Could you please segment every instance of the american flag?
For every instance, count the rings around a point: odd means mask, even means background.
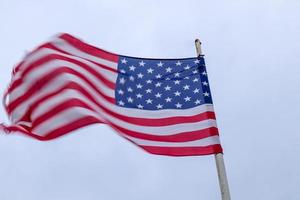
[[[154,59],[123,56],[108,52],[88,44],[68,34],[60,34],[30,52],[13,70],[11,83],[4,96],[3,102],[12,124],[8,126],[1,124],[2,129],[8,132],[19,132],[40,140],[50,140],[69,133],[74,130],[91,124],[100,123],[107,124],[123,137],[147,151],[154,154],[177,156],[202,155],[213,154],[222,152],[218,132],[206,70],[203,56],[180,59]]]

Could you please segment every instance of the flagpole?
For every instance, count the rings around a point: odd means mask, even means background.
[[[222,152],[214,155],[215,157],[216,166],[218,174],[219,185],[220,187],[222,200],[231,200],[230,195],[228,182],[226,174],[225,166]],[[197,53],[197,57],[198,56],[202,55],[201,44],[200,40],[196,38],[195,43]]]

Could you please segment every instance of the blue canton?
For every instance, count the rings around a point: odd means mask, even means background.
[[[185,109],[190,108],[207,103],[212,103],[211,95],[203,55],[197,58],[177,59],[148,59],[120,56],[118,64],[118,74],[115,93],[116,104],[122,107],[150,110],[167,109]]]

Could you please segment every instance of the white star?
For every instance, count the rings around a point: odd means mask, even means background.
[[[141,66],[144,66],[146,64],[144,63],[146,62],[143,61],[139,62],[140,67]]]
[[[193,74],[197,74],[198,72],[198,70],[194,70],[193,73]]]
[[[155,98],[161,98],[161,95],[163,94],[158,93],[154,95],[157,97]]]
[[[198,59],[194,61],[195,64],[199,64],[200,62]]]
[[[130,71],[134,71],[136,67],[132,65],[129,67]]]
[[[143,107],[141,104],[139,104],[136,106],[140,109],[143,109],[144,105]]]
[[[168,86],[164,87],[166,91],[170,91],[171,87],[167,85]]]
[[[134,81],[134,77],[132,76],[131,76],[128,78],[132,81]]]
[[[201,103],[201,100],[197,99],[194,103],[197,105]]]
[[[152,79],[151,81],[150,79],[146,81],[147,84],[151,84],[152,83]]]
[[[164,63],[162,63],[161,61],[158,63],[157,64],[158,67],[162,67]]]
[[[124,57],[121,61],[123,64],[127,64],[127,61]]]
[[[124,91],[120,89],[118,90],[118,94],[123,95],[124,93]]]
[[[184,77],[184,79],[189,79],[188,75],[187,77]]]
[[[130,104],[131,103],[133,102],[133,98],[129,97],[128,96],[127,100]]]
[[[203,76],[206,76],[207,74],[204,70],[202,73]]]
[[[157,80],[158,79],[162,77],[162,75],[158,74],[156,76]]]
[[[157,107],[157,109],[162,109],[163,105],[159,104],[155,107]]]
[[[147,104],[152,104],[152,101],[154,100],[148,99],[146,101]]]
[[[142,98],[143,95],[139,93],[135,95],[138,97],[136,98]]]
[[[190,66],[189,65],[185,65],[187,66],[183,68],[186,70],[189,70],[190,68]]]
[[[120,72],[124,74],[127,72],[123,69],[121,69]]]
[[[199,89],[197,87],[193,92],[194,94],[199,93]]]
[[[170,78],[168,77],[164,80],[170,80]]]
[[[178,91],[177,90],[174,94],[176,95],[174,96],[180,96],[181,93]]]
[[[156,87],[160,87],[161,85],[160,81],[159,83],[158,81],[155,85]]]
[[[130,87],[128,87],[127,91],[129,92],[133,92],[133,89]]]
[[[208,86],[208,82],[205,81],[201,83],[205,86]]]
[[[164,100],[167,102],[171,102],[172,98],[168,97]]]
[[[208,92],[204,92],[206,93],[203,93],[203,95],[209,97],[209,93]]]
[[[154,70],[152,68],[148,68],[150,69],[147,69],[147,72],[152,74]]]
[[[137,74],[138,76],[138,78],[143,78],[144,75],[141,73]]]
[[[182,106],[182,104],[178,103],[174,105],[176,105],[176,108],[181,108]]]
[[[168,67],[167,69],[166,67],[166,72],[171,72],[172,70],[172,68]]]
[[[151,89],[147,89],[146,92],[147,93],[151,93],[153,91]]]
[[[141,89],[143,87],[140,83],[135,86],[139,89]]]
[[[178,73],[174,73],[176,74],[173,76],[178,77],[180,76],[180,73],[176,72]]]
[[[194,82],[198,82],[199,79],[198,78],[194,78],[193,81]]]
[[[125,84],[126,80],[122,77],[121,79],[120,77],[119,83],[121,84]]]
[[[180,80],[176,80],[174,81],[175,85],[178,84],[179,85],[180,84]]]
[[[118,103],[119,105],[124,106],[124,102],[120,100],[119,102],[118,100]]]
[[[188,90],[190,86],[188,85],[186,85],[182,88],[184,88],[184,90]]]
[[[181,66],[182,63],[179,61],[178,60],[175,64],[177,65],[175,66]]]
[[[190,101],[191,97],[187,97],[189,96],[185,97],[184,100],[187,101],[185,102]]]

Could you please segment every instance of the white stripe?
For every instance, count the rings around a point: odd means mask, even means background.
[[[186,142],[163,142],[147,140],[121,135],[123,136],[136,144],[140,146],[147,146],[166,147],[203,147],[211,145],[220,144],[219,136],[213,136],[197,140]]]
[[[176,116],[180,117],[181,116],[191,116],[199,114],[205,112],[209,111],[214,112],[212,104],[205,104],[195,107],[187,109],[178,110],[170,109],[154,111],[152,110],[141,110],[129,108],[120,107],[107,101],[103,98],[83,81],[76,77],[71,80],[79,84],[80,85],[99,102],[105,107],[110,110],[116,113],[121,113],[126,116],[133,117],[142,118],[155,119],[172,117]],[[31,97],[18,106],[11,114],[12,118],[16,122],[22,117],[30,105],[35,103],[34,102],[38,99],[45,96],[49,93],[57,90],[68,81],[63,78],[65,77],[59,76],[61,77],[57,77],[46,85],[38,94],[35,94]],[[46,103],[44,107],[49,107]],[[74,96],[79,95],[75,93]]]
[[[88,65],[95,70],[104,77],[104,78],[113,83],[115,83],[117,78],[117,73],[112,72],[108,70],[102,68],[98,66],[93,63],[83,59],[65,54],[60,53],[54,50],[48,49],[41,49],[33,54],[29,57],[28,57],[22,66],[21,70],[20,70],[15,74],[14,79],[15,79],[22,76],[22,72],[31,64],[37,60],[38,60],[50,54],[56,54],[60,55],[77,60],[84,63]],[[23,76],[23,80],[27,80],[20,86],[11,91],[10,96],[10,102],[14,101],[14,100],[22,95],[22,94],[27,90],[23,88],[28,88],[28,85],[31,84],[30,79]],[[54,67],[49,64],[50,63],[56,61],[56,62],[61,61],[59,62],[66,63],[62,65],[64,65],[68,66],[69,64],[67,63],[71,63],[70,66],[78,66],[78,67],[75,68],[79,68],[89,73],[89,72],[85,70],[81,67],[75,64],[67,61],[62,61],[58,59],[54,59],[40,66],[32,72],[28,74],[26,74],[30,77],[30,74],[34,73],[39,70],[43,72],[45,66]],[[59,63],[58,62],[58,66],[53,66],[55,67],[59,67]],[[16,90],[16,93],[13,92]],[[35,78],[34,81],[36,80]]]
[[[36,101],[49,94],[50,93],[55,91],[59,89],[70,81],[75,82],[82,86],[86,86],[84,88],[95,97],[99,97],[103,100],[104,99],[85,82],[85,81],[78,77],[74,75],[70,74],[60,74],[60,75],[56,77],[52,80],[40,91],[34,94],[26,100],[24,101],[20,104],[13,110],[11,114],[12,118],[15,123],[22,118],[22,117],[26,112],[28,110],[29,106],[34,105]],[[114,98],[114,90],[112,90],[103,85],[99,85],[98,89],[101,91],[105,94]],[[108,103],[111,105],[114,106],[116,105]]]
[[[62,114],[57,115],[50,121],[37,128],[36,128],[32,131],[41,136],[44,136],[52,131],[65,125],[70,124],[83,117],[88,116],[92,116],[100,120],[101,121],[105,121],[99,114],[89,110],[81,108],[73,108],[67,110]],[[132,141],[138,145],[143,146],[150,146],[173,147],[196,147],[207,146],[216,144],[220,144],[219,137],[220,136],[213,136],[193,141],[185,142],[163,142],[147,140],[136,138],[129,136],[125,135],[121,133],[122,136]],[[55,127],[51,129],[48,128],[53,126],[54,123]],[[67,123],[66,119],[68,119]]]
[[[52,131],[71,123],[76,121],[84,117],[91,116],[92,116],[100,120],[100,121],[104,121],[101,115],[90,110],[80,108],[76,107],[72,107],[71,109],[68,109],[64,112],[60,114],[55,115],[55,116],[43,123],[39,126],[35,128],[31,131],[37,135],[41,136],[45,136]]]
[[[25,94],[30,87],[36,84],[36,81],[39,80],[39,77],[43,77],[48,74],[49,74],[55,70],[60,68],[63,66],[70,68],[80,73],[81,74],[93,83],[96,87],[98,86],[102,90],[105,95],[114,98],[115,95],[113,90],[109,88],[100,80],[95,76],[88,71],[81,67],[77,65],[67,61],[57,60],[52,60],[42,65],[41,66],[30,73],[26,74],[28,75],[24,77],[24,84],[23,84],[10,93],[10,100],[11,102],[18,98],[19,97]],[[67,78],[69,79],[67,80],[72,80],[72,78],[76,75],[68,74]],[[65,75],[67,74],[62,74]]]
[[[18,75],[18,74],[23,72],[27,67],[38,60],[39,60],[49,55],[50,54],[54,54],[59,55],[79,61],[85,64],[90,66],[92,68],[97,71],[105,77],[112,82],[116,81],[117,73],[111,71],[101,67],[97,65],[92,62],[85,59],[79,57],[66,54],[60,52],[52,49],[47,48],[43,48],[31,54],[24,59],[24,63],[20,66],[20,70],[14,75]]]
[[[64,81],[65,77],[61,76],[57,77],[56,77],[43,88],[43,90],[33,95],[25,101],[24,101],[15,108],[12,112],[10,116],[13,123],[17,123],[26,113],[30,106],[34,105],[35,102],[39,99],[54,91],[58,90],[62,87],[63,83],[62,81]]]
[[[16,124],[19,125],[24,125],[28,127],[31,127],[32,123],[30,122],[22,121],[20,121]]]
[[[64,40],[60,38],[55,38],[51,43],[57,48],[64,51],[76,56],[101,64],[109,67],[115,70],[117,69],[117,63],[94,56],[84,52],[78,49],[70,44]]]
[[[197,107],[197,109],[193,108],[181,110],[172,109],[166,110],[160,110],[156,111],[132,109],[133,108],[126,108],[120,107],[114,104],[111,104],[106,101],[99,95],[90,88],[86,87],[85,83],[79,80],[75,81],[82,86],[97,102],[107,109],[119,114],[130,117],[134,117],[148,119],[159,119],[178,116],[178,117],[183,116],[192,116],[206,112],[211,111],[213,112],[212,105],[210,104],[204,104]],[[85,103],[88,99],[76,90],[68,89],[56,96],[49,99],[42,103],[41,111],[39,113],[36,106],[36,112],[32,113],[32,118],[38,118],[36,117],[42,113],[46,107],[47,108],[53,107],[63,101],[72,97],[80,97]],[[140,112],[146,113],[145,115],[141,115]],[[130,111],[132,115],[129,115]]]
[[[155,127],[151,126],[145,126],[135,125],[119,119],[112,116],[108,114],[96,105],[88,100],[87,98],[83,96],[78,93],[75,96],[73,91],[69,90],[57,95],[54,97],[49,99],[45,102],[37,107],[37,109],[33,112],[31,117],[33,121],[45,113],[51,110],[56,106],[60,104],[62,101],[74,98],[79,99],[87,104],[95,110],[100,116],[108,121],[121,127],[130,130],[138,132],[147,134],[162,135],[171,135],[183,132],[195,131],[205,129],[211,127],[216,127],[216,121],[211,119],[205,120],[199,122],[178,124],[172,125]],[[45,133],[51,129],[50,127],[56,128],[52,125],[57,123],[57,116],[65,115],[63,113],[73,112],[67,110],[73,110],[75,107],[71,107],[46,120],[46,121],[39,125],[35,127],[36,132],[41,132]],[[86,116],[89,116],[91,112],[89,109],[83,108],[76,108],[77,110],[80,109],[80,113],[76,114],[79,118],[83,117],[79,114],[86,112]],[[67,115],[64,123],[69,123]]]

